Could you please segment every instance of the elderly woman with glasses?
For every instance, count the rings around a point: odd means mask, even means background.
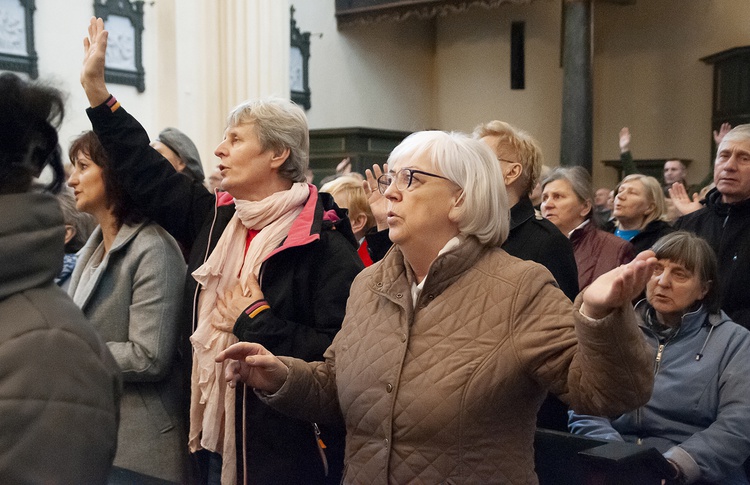
[[[393,151],[388,162],[390,170],[377,181],[388,202],[387,219],[393,246],[382,260],[361,272],[353,283],[342,329],[326,352],[324,362],[308,363],[297,359],[274,356],[260,345],[242,341],[218,355],[217,361],[232,360],[227,369],[227,381],[251,385],[262,399],[279,411],[319,422],[345,421],[347,433],[345,483],[535,483],[533,444],[537,411],[548,390],[576,408],[608,414],[632,408],[647,401],[652,380],[647,348],[642,342],[629,301],[640,292],[655,262],[648,253],[598,279],[572,305],[543,266],[512,257],[498,247],[508,233],[509,210],[499,165],[488,145],[463,135],[434,131],[411,134]]]
[[[750,455],[750,332],[734,322],[719,308],[718,273],[716,257],[709,244],[698,236],[682,231],[660,238],[653,247],[658,262],[646,290],[646,299],[639,302],[635,308],[643,334],[653,350],[655,382],[652,396],[648,403],[635,411],[611,418],[571,414],[569,426],[572,432],[606,440],[633,442],[658,449],[673,465],[675,483],[702,483],[747,484],[748,480],[743,465]]]

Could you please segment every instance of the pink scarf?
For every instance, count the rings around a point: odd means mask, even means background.
[[[228,387],[224,378],[225,364],[217,364],[214,360],[216,354],[238,341],[232,332],[236,320],[224,320],[216,308],[216,302],[237,285],[241,285],[244,293],[249,294],[246,282],[251,273],[258,277],[261,263],[286,237],[293,223],[301,212],[310,194],[310,189],[306,183],[294,183],[291,189],[275,193],[264,199],[256,202],[235,200],[236,211],[207,261],[191,274],[202,288],[198,304],[198,325],[190,339],[194,349],[191,384],[191,396],[189,446],[192,453],[202,448],[222,454],[222,484],[234,484],[236,480],[235,407],[235,390]],[[260,231],[252,240],[245,255],[244,251],[248,228]]]

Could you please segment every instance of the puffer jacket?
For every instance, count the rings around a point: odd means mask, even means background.
[[[642,329],[650,345],[658,351],[654,366],[655,380],[652,398],[642,408],[612,419],[572,413],[570,419],[571,432],[601,439],[634,442],[654,447],[679,465],[689,483],[699,479],[722,484],[748,484],[742,464],[750,455],[750,332],[731,321],[724,312],[709,315],[704,308],[685,314],[678,332],[664,343],[642,322]],[[639,318],[643,322],[653,310],[644,299],[636,308]]]
[[[614,235],[598,229],[593,222],[589,221],[582,227],[577,228],[570,234],[570,240],[573,245],[578,273],[579,288],[583,289],[592,283],[596,278],[620,265],[630,262],[635,256],[633,246],[628,242]]]
[[[116,449],[121,386],[119,369],[107,347],[73,301],[53,281],[62,266],[64,239],[63,217],[56,199],[51,195],[27,194],[0,195],[0,345],[0,484],[106,484]]]
[[[577,409],[597,409],[606,414],[635,407],[647,401],[651,390],[650,353],[637,326],[630,304],[595,322],[581,315],[556,285],[550,273],[538,264],[517,259],[500,249],[484,247],[472,236],[456,248],[445,252],[432,263],[420,296],[412,303],[414,274],[395,245],[382,261],[364,270],[354,282],[343,327],[326,354],[326,361],[309,364],[296,359],[284,358],[291,371],[286,382],[277,393],[262,398],[281,411],[319,420],[334,419],[343,413],[347,429],[345,483],[393,484],[412,483],[538,483],[534,470],[533,444],[537,411],[548,390]]]

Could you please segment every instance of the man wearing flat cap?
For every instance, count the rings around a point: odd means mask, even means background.
[[[172,164],[175,170],[203,183],[205,177],[199,153],[195,145],[188,136],[176,128],[169,127],[161,131],[158,136],[150,145],[155,149]]]

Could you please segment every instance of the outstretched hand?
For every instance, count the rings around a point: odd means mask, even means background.
[[[366,178],[363,182],[363,186],[370,208],[375,219],[378,232],[388,228],[387,221],[387,200],[384,195],[379,192],[377,179],[384,173],[388,172],[388,165],[384,164],[382,168],[378,165],[374,164],[371,170],[366,168]]]
[[[289,368],[279,359],[261,345],[256,343],[240,342],[230,346],[216,356],[215,361],[221,363],[227,360],[231,360],[225,371],[225,379],[233,389],[239,381],[255,389],[271,393],[277,392],[287,379]]]
[[[700,194],[694,193],[691,201],[683,184],[679,182],[675,182],[668,189],[669,196],[675,207],[680,213],[682,216],[697,211],[703,207],[700,202]]]
[[[647,250],[638,254],[635,259],[626,265],[622,265],[600,276],[589,286],[584,290],[583,301],[580,312],[591,318],[598,319],[604,318],[613,310],[629,303],[642,292],[646,284],[652,275],[657,261],[653,251]]]
[[[105,59],[107,44],[108,33],[104,28],[104,23],[102,19],[92,17],[89,24],[88,31],[88,36],[84,38],[84,59],[80,77],[80,81],[88,98],[91,107],[99,106],[107,100],[109,96],[105,81]]]
[[[620,130],[619,137],[619,146],[622,153],[626,152],[630,150],[631,135],[628,127],[624,127]]]

